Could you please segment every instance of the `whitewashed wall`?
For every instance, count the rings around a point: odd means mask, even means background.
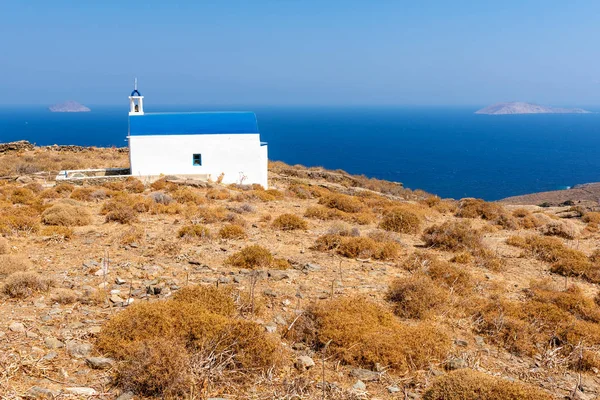
[[[249,184],[260,184],[267,188],[267,175],[268,151],[266,145],[261,146],[259,134],[199,134],[197,135],[173,135],[139,136],[135,135],[129,137],[131,172],[133,176],[143,177],[161,175],[210,175],[211,179],[216,180],[220,174],[224,173],[223,183],[240,183],[241,176],[246,176],[242,183]],[[193,155],[197,153],[202,155],[202,166],[193,166]]]

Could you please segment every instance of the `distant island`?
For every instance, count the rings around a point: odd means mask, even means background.
[[[506,102],[502,103],[497,103],[476,111],[475,114],[499,115],[518,114],[579,114],[590,113],[590,111],[577,108],[557,108],[522,102]]]
[[[50,106],[49,109],[52,112],[90,112],[91,109],[77,102],[73,101],[68,101],[63,103]]]

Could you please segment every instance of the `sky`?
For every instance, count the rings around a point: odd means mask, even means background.
[[[147,103],[163,104],[351,105],[455,106],[488,104],[502,101],[525,101],[558,106],[600,105],[600,0],[507,0],[503,1],[393,0],[197,0],[183,1],[131,0],[0,0],[0,105],[45,105],[70,100],[96,105],[126,103],[135,76]]]

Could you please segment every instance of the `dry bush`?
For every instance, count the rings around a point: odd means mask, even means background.
[[[168,194],[163,192],[153,192],[148,195],[148,196],[153,202],[158,204],[167,205],[171,204],[173,202],[173,198]]]
[[[484,373],[466,369],[459,370],[450,372],[435,379],[432,384],[425,392],[423,396],[423,400],[498,400],[502,399],[529,400],[553,400],[551,395],[537,388],[517,382],[514,382],[491,376]]]
[[[74,234],[74,230],[72,228],[65,226],[46,226],[41,230],[40,235],[50,238],[51,240],[60,241],[71,239]]]
[[[523,218],[527,217],[531,215],[531,212],[528,210],[524,208],[519,208],[512,211],[512,215],[517,218]]]
[[[125,245],[130,245],[133,243],[140,243],[144,241],[145,237],[145,229],[139,226],[132,226],[121,234],[118,238],[120,244]]]
[[[195,224],[186,225],[179,229],[178,233],[178,237],[182,238],[193,239],[199,238],[202,239],[210,239],[212,236],[209,229],[203,225]]]
[[[225,264],[236,267],[251,269],[262,269],[271,267],[274,262],[274,258],[269,250],[259,245],[252,245],[246,247],[230,256],[225,260]]]
[[[127,356],[126,361],[118,366],[116,376],[116,383],[125,390],[129,390],[142,395],[164,398],[183,398],[193,385],[192,362],[188,353],[182,341],[157,337],[151,339],[140,341],[133,345]]]
[[[0,234],[7,235],[36,233],[39,229],[39,214],[41,210],[39,206],[29,206],[21,205],[15,206],[8,203],[4,203],[0,201]]]
[[[416,274],[409,277],[396,279],[391,284],[386,295],[386,299],[392,303],[395,314],[403,318],[423,319],[428,317],[435,313],[447,300],[448,294],[433,282],[431,278],[423,274]]]
[[[15,255],[5,255],[0,255],[0,278],[3,278],[16,272],[21,272],[26,271],[30,267],[30,263],[27,259],[21,256]]]
[[[557,238],[533,235],[526,237],[512,236],[507,239],[507,244],[522,248],[529,251],[536,258],[545,262],[551,263],[551,271],[565,276],[578,276],[595,283],[600,282],[600,266],[591,260],[582,252],[565,246],[561,240]]]
[[[206,383],[217,384],[222,379],[232,382],[252,382],[255,377],[281,365],[283,361],[283,350],[279,342],[265,332],[264,328],[256,323],[231,317],[234,310],[230,292],[221,292],[213,288],[198,287],[184,290],[171,299],[159,302],[135,304],[113,317],[104,325],[97,342],[99,350],[120,360],[117,373],[119,383],[143,395],[159,396],[188,394]],[[166,380],[165,375],[172,378]]]
[[[276,189],[271,189],[265,190],[261,188],[261,189],[251,191],[251,196],[265,202],[285,199],[285,194]]]
[[[458,207],[455,216],[463,218],[481,218],[485,220],[493,221],[505,213],[503,207],[498,204],[490,203],[480,199],[468,198],[459,200]]]
[[[460,294],[465,294],[473,289],[475,282],[471,274],[463,269],[444,261],[433,258],[423,270],[436,284],[449,289]]]
[[[60,195],[60,197],[68,197],[68,196],[75,188],[75,186],[69,183],[59,183],[53,188],[56,193]]]
[[[163,178],[157,180],[151,183],[150,186],[151,189],[157,191],[164,190],[167,186],[166,178],[163,177]]]
[[[596,225],[600,224],[600,212],[588,212],[583,215],[582,220],[584,222],[591,224],[596,224]]]
[[[438,248],[442,250],[453,251],[473,250],[481,247],[481,233],[476,230],[472,229],[470,224],[466,221],[453,221],[451,222],[446,222],[441,225],[435,225],[427,229],[424,233],[422,237],[425,242],[426,246]]]
[[[272,224],[273,228],[286,231],[297,230],[307,230],[308,226],[307,222],[300,217],[293,214],[286,213],[280,215],[274,220]]]
[[[125,191],[125,183],[121,181],[116,180],[114,181],[107,181],[103,183],[102,184],[103,187],[109,190],[114,191],[120,192]]]
[[[571,240],[575,239],[578,235],[576,228],[567,221],[553,221],[546,224],[541,227],[540,230],[541,233],[546,236],[555,236]]]
[[[451,262],[461,264],[466,264],[470,263],[473,259],[472,255],[470,253],[466,252],[462,252],[455,255],[450,259]]]
[[[303,341],[315,350],[319,350],[331,340],[327,353],[343,363],[371,368],[378,364],[395,371],[422,369],[445,358],[450,346],[449,339],[445,333],[432,325],[424,323],[413,325],[402,324],[388,311],[376,304],[361,297],[342,297],[331,300],[323,301],[310,306],[294,326],[291,338]]]
[[[206,193],[206,198],[214,200],[225,200],[230,198],[230,193],[228,190],[224,189],[220,189],[212,188],[214,189],[209,189]]]
[[[145,185],[138,179],[133,177],[129,177],[125,180],[124,184],[124,188],[127,192],[132,193],[143,193],[145,189]]]
[[[71,192],[70,197],[72,199],[80,201],[96,201],[106,197],[106,193],[103,188],[91,187],[78,187]],[[99,190],[105,195],[103,196],[98,194]]]
[[[26,272],[16,272],[10,275],[6,278],[2,287],[2,292],[12,298],[25,298],[36,292],[48,291],[51,286],[53,286],[53,281],[37,273],[24,271]]]
[[[15,188],[10,195],[10,201],[14,204],[22,204],[29,205],[34,203],[36,199],[36,195],[32,190],[22,187],[19,188]]]
[[[413,233],[417,233],[421,224],[421,218],[416,214],[404,208],[393,208],[395,209],[388,210],[384,213],[383,218],[379,226],[383,229],[394,232],[410,234]]]
[[[200,205],[206,203],[206,198],[190,188],[186,187],[182,187],[172,192],[171,195],[176,201],[182,204],[191,203],[196,205]]]
[[[209,224],[212,223],[223,221],[227,218],[228,214],[227,208],[219,207],[199,207],[194,214],[192,219],[200,222]]]
[[[403,260],[398,266],[410,272],[413,272],[421,269],[425,270],[434,262],[438,261],[436,257],[429,253],[421,251],[416,251]]]
[[[475,265],[484,268],[497,272],[502,271],[506,263],[505,260],[497,256],[495,252],[489,249],[482,247],[476,249],[472,252],[475,260]]]
[[[247,237],[246,231],[242,226],[235,224],[226,224],[220,229],[218,234],[220,238],[225,239],[243,239]]]
[[[344,222],[334,222],[330,227],[327,232],[327,234],[333,234],[341,236],[345,236],[354,237],[360,236],[360,231],[358,228],[350,226]]]
[[[8,252],[10,248],[8,240],[0,236],[0,255],[4,255],[4,254],[8,253]]]
[[[111,208],[111,210],[106,214],[105,221],[108,222],[117,222],[123,224],[130,224],[137,221],[137,215],[133,207],[126,204],[119,203],[115,203]]]
[[[344,212],[351,213],[356,213],[362,211],[363,207],[361,202],[355,197],[343,194],[335,193],[324,196],[319,199],[319,204],[323,205],[329,208],[336,209]]]
[[[593,299],[585,295],[580,287],[573,285],[564,290],[559,290],[555,288],[551,281],[534,281],[530,283],[530,287],[528,291],[528,296],[532,299],[544,303],[550,303],[555,305],[560,309],[568,312],[579,319],[598,323],[600,320],[600,309]]]
[[[54,303],[65,304],[73,304],[78,300],[78,296],[76,292],[70,289],[64,288],[59,288],[54,290],[51,294],[50,298]]]
[[[342,236],[338,234],[328,234],[318,237],[312,250],[325,251],[335,250],[337,254],[350,258],[371,258],[381,260],[387,260],[396,258],[399,255],[401,248],[398,243],[391,241],[387,241],[379,242],[369,237]]]
[[[323,220],[329,220],[344,219],[344,213],[336,209],[332,209],[322,206],[311,206],[306,209],[304,216],[308,218]]]
[[[42,214],[42,222],[47,225],[64,226],[84,226],[92,223],[91,213],[83,206],[74,205],[66,203],[58,203],[45,210]]]

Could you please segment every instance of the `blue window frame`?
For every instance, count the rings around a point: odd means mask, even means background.
[[[201,154],[193,154],[193,166],[201,166],[202,164],[202,159]]]

